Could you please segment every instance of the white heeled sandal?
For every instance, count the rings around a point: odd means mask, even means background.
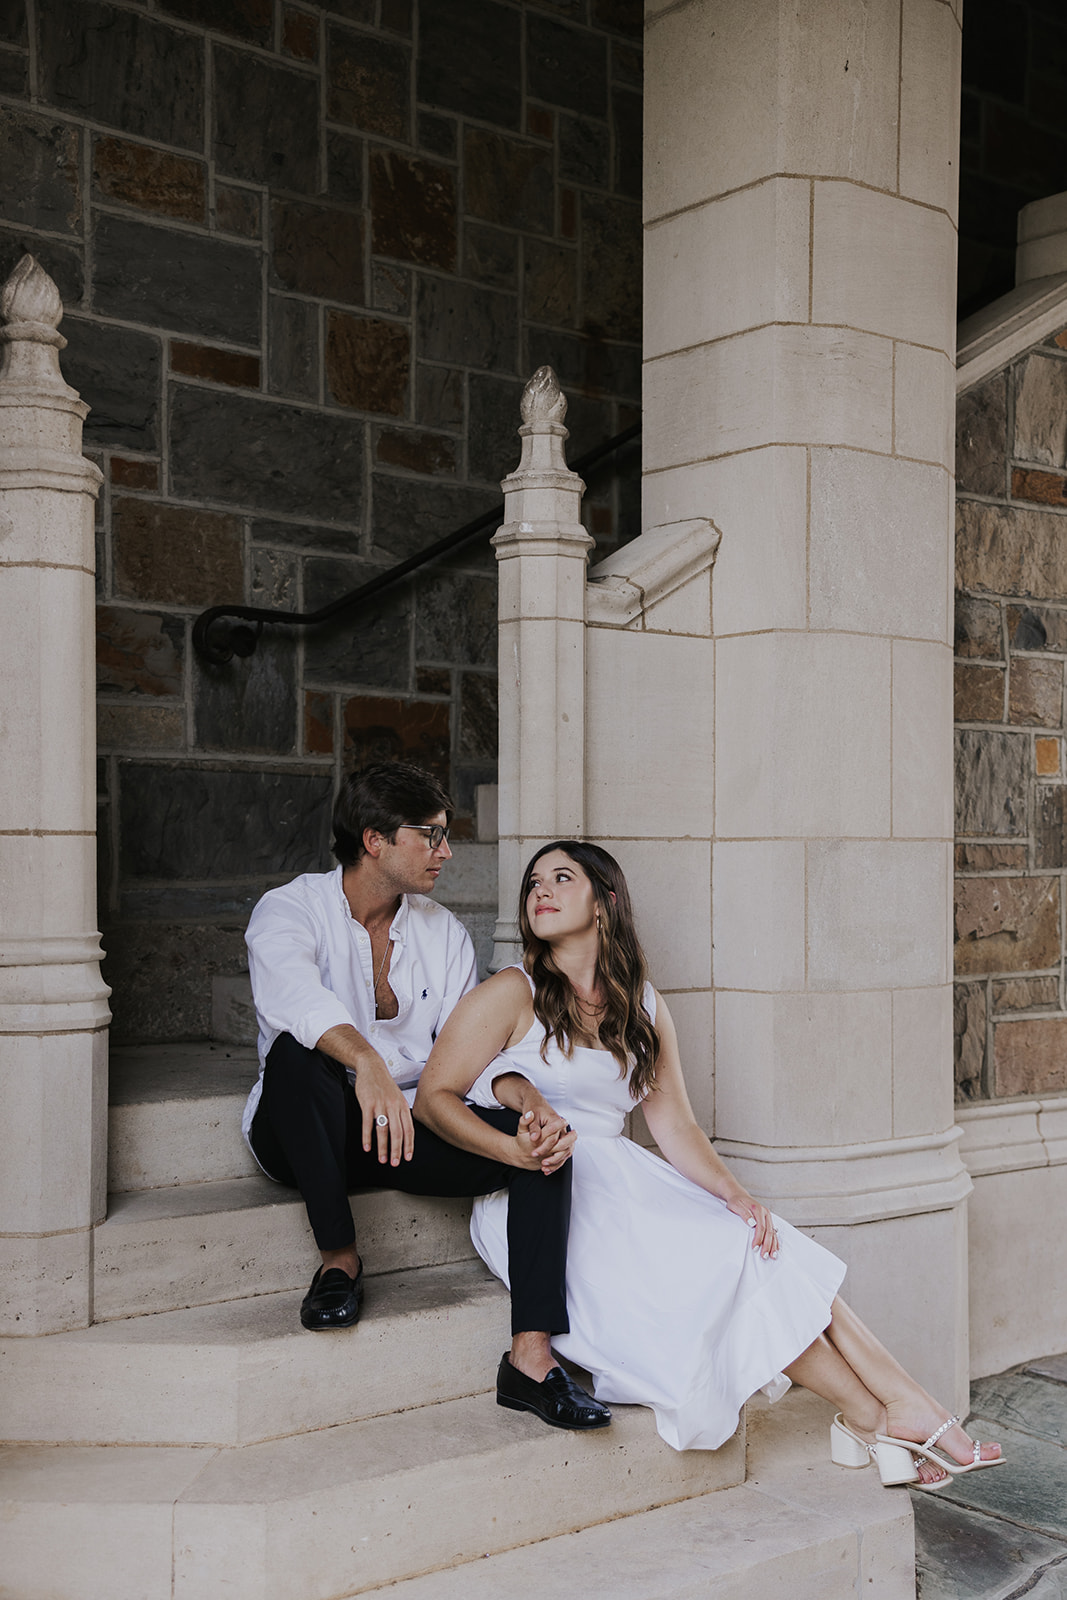
[[[961,1420],[952,1415],[922,1444],[904,1441],[880,1434],[876,1436],[876,1458],[883,1485],[891,1485],[915,1481],[918,1477],[915,1459],[920,1456],[949,1475],[935,1483],[922,1484],[923,1488],[932,1489],[944,1486],[955,1476],[1004,1463],[1004,1456],[988,1459],[981,1459],[981,1441],[973,1441],[973,1457],[968,1463],[960,1463],[950,1456],[933,1448],[943,1435]]]
[[[856,1469],[865,1467],[873,1460],[877,1460],[876,1447],[865,1440],[851,1429],[844,1420],[842,1413],[837,1413],[830,1427],[830,1452],[832,1462],[840,1466]]]

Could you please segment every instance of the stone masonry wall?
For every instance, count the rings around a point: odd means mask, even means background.
[[[1065,763],[1064,665],[1067,660],[1067,328],[960,398],[958,408],[956,598],[956,1080],[961,1100],[988,1099],[1067,1091],[1067,1004],[1064,918],[1067,901],[1067,769]]]
[[[492,507],[517,456],[518,401],[526,375],[550,361],[569,395],[572,457],[634,421],[640,401],[640,4],[633,0],[328,0],[0,0],[0,278],[30,249],[57,281],[66,304],[64,372],[90,406],[85,448],[104,470],[98,541],[101,912],[117,1040],[198,1037],[209,1033],[212,982],[232,982],[244,967],[242,925],[263,887],[327,862],[329,806],[342,770],[365,757],[404,753],[441,773],[458,799],[457,835],[472,837],[475,786],[496,780],[496,571],[486,538],[354,618],[303,636],[268,628],[253,658],[211,668],[192,653],[190,627],[201,608],[230,601],[312,610]],[[622,477],[601,469],[590,483],[586,515],[603,551],[638,531],[638,461],[632,449]]]

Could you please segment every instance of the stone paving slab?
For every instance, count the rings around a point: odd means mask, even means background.
[[[1067,1548],[1062,1543],[988,1516],[975,1514],[932,1493],[916,1493],[912,1496],[915,1519],[918,1600],[1007,1600],[1024,1589],[1028,1596],[1039,1591],[1024,1588],[1039,1572],[1054,1586],[1048,1590],[1049,1597],[1067,1596]]]
[[[939,1497],[981,1513],[986,1513],[1025,1528],[1062,1539],[1067,1550],[1067,1449],[1048,1440],[1033,1437],[986,1418],[975,1417],[968,1421],[967,1430],[983,1438],[999,1438],[1007,1461],[1004,1466],[956,1477],[946,1489],[938,1491]]]
[[[916,1542],[916,1593],[920,1600],[1046,1600],[1067,1600],[1067,1355],[1055,1355],[979,1381],[971,1387],[974,1413],[966,1425],[972,1436],[1000,1439],[1006,1459],[1005,1466],[956,1477],[950,1486],[935,1493],[913,1492]]]
[[[1061,1384],[1030,1376],[1023,1372],[1014,1371],[981,1380],[972,1386],[971,1397],[973,1411],[998,1427],[1014,1428],[1025,1434],[1067,1447],[1067,1393]],[[997,1468],[998,1472],[1010,1470]]]
[[[1024,1369],[1025,1373],[1049,1379],[1067,1386],[1067,1353],[1056,1356],[1051,1356],[1030,1364]]]

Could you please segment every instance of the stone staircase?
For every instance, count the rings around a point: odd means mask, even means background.
[[[901,1599],[914,1593],[908,1496],[881,1490],[874,1472],[844,1473],[826,1461],[826,1407],[795,1394],[772,1410],[753,1404],[735,1437],[717,1452],[674,1453],[656,1435],[650,1411],[618,1406],[612,1429],[583,1437],[495,1407],[490,1385],[508,1334],[507,1296],[471,1252],[465,1203],[371,1193],[356,1202],[369,1275],[363,1319],[356,1328],[313,1337],[300,1329],[296,1311],[316,1258],[300,1201],[258,1174],[238,1135],[240,1107],[256,1065],[249,1048],[206,1044],[113,1051],[109,1215],[94,1237],[95,1325],[42,1338],[0,1340],[0,1513],[0,1597],[23,1600],[325,1600],[388,1587],[400,1599],[608,1594],[637,1599],[711,1594],[745,1600]]]

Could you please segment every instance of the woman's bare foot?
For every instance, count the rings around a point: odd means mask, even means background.
[[[886,1435],[906,1443],[921,1443],[934,1434],[948,1418],[948,1413],[934,1407],[921,1406],[913,1401],[889,1402],[886,1408],[887,1416]],[[935,1447],[962,1467],[973,1461],[974,1442],[957,1422],[939,1438]],[[948,1474],[935,1463],[917,1455],[915,1459],[922,1483],[941,1482]],[[999,1444],[991,1442],[980,1445],[980,1460],[993,1461],[1000,1459],[1001,1449]]]

